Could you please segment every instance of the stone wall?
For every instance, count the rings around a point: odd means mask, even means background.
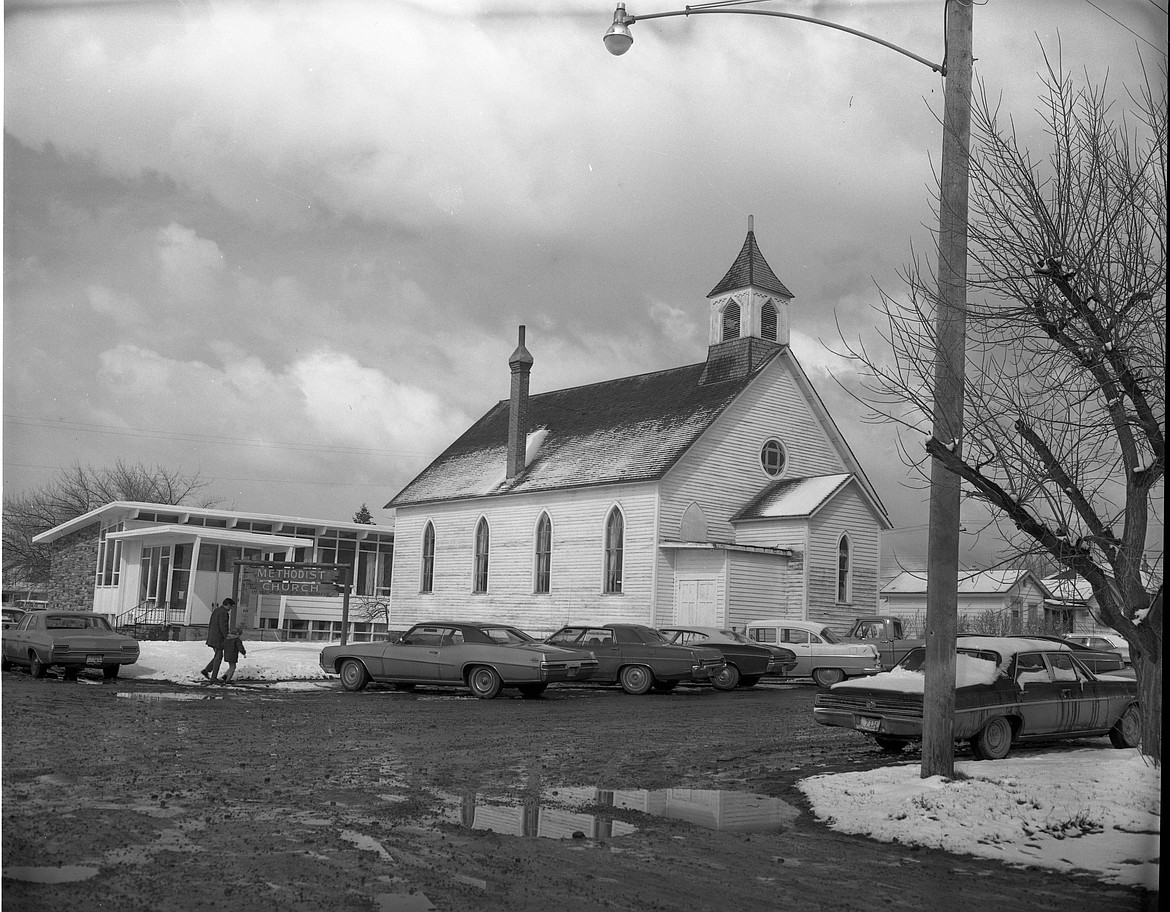
[[[48,607],[52,609],[83,610],[93,610],[94,600],[95,572],[98,546],[99,524],[95,523],[87,527],[57,540],[52,547],[50,578],[47,590]]]

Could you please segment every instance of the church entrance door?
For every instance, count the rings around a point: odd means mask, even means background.
[[[682,626],[718,626],[718,592],[719,578],[715,576],[680,578],[676,580],[675,603],[675,624]]]

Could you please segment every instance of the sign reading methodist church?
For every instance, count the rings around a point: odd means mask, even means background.
[[[342,567],[334,565],[270,562],[252,562],[243,567],[244,576],[260,593],[269,594],[307,596],[338,595],[338,584],[341,580]]]

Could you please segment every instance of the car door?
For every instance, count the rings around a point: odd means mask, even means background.
[[[397,682],[438,681],[442,679],[439,670],[440,648],[444,635],[451,632],[446,628],[434,625],[419,625],[410,630],[399,642],[389,644],[382,650],[380,671],[369,670],[375,678],[380,677]]]
[[[1061,704],[1056,731],[1062,733],[1093,730],[1103,726],[1103,708],[1098,699],[1097,685],[1068,652],[1046,654],[1051,675],[1057,687]]]
[[[789,649],[796,655],[797,662],[796,666],[789,674],[793,676],[811,676],[813,666],[812,655],[812,635],[807,631],[801,628],[782,627],[780,630],[779,645]]]
[[[1019,706],[1023,722],[1021,734],[1026,736],[1052,733],[1058,731],[1065,708],[1060,693],[1063,686],[1055,682],[1042,652],[1028,653],[1018,653],[1015,659],[1013,674],[1019,693]]]

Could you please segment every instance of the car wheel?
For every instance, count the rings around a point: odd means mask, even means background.
[[[536,698],[542,695],[547,688],[547,683],[531,683],[521,684],[517,687],[523,698],[530,699]]]
[[[50,666],[43,662],[35,652],[30,652],[30,673],[33,678],[44,678]]]
[[[340,670],[340,676],[342,685],[345,690],[355,692],[363,690],[369,682],[369,675],[363,663],[356,659],[349,658],[343,661]]]
[[[903,751],[907,744],[904,740],[882,736],[875,736],[875,741],[878,746],[884,753],[891,754],[899,754]]]
[[[812,676],[817,685],[822,687],[827,688],[845,679],[844,673],[841,669],[833,668],[817,668],[812,672]]]
[[[740,673],[737,667],[727,663],[720,672],[712,678],[712,683],[715,689],[726,691],[733,690],[739,685],[740,679]]]
[[[677,686],[679,681],[675,680],[670,681],[654,681],[651,688],[658,693],[668,693],[673,691]]]
[[[750,676],[742,676],[740,679],[739,686],[743,688],[748,688],[753,687],[760,682],[762,676],[756,675]]]
[[[621,687],[627,694],[636,695],[643,695],[650,690],[654,682],[652,673],[648,667],[639,665],[630,665],[622,668],[619,676]]]
[[[491,666],[476,666],[469,671],[467,683],[473,694],[480,699],[493,699],[499,694],[503,686],[502,678]]]
[[[108,680],[117,678],[119,674],[121,665],[117,664],[109,664],[102,666],[103,678]]]
[[[11,667],[11,663],[7,656],[3,656],[0,660],[0,671],[8,671]]]
[[[1130,705],[1124,712],[1109,734],[1110,743],[1116,748],[1131,748],[1139,746],[1141,738],[1141,720],[1140,711],[1136,705]]]
[[[972,740],[972,747],[977,758],[983,760],[996,760],[1005,758],[1010,751],[1012,740],[1012,728],[1007,719],[1001,716],[991,719],[984,727]]]

